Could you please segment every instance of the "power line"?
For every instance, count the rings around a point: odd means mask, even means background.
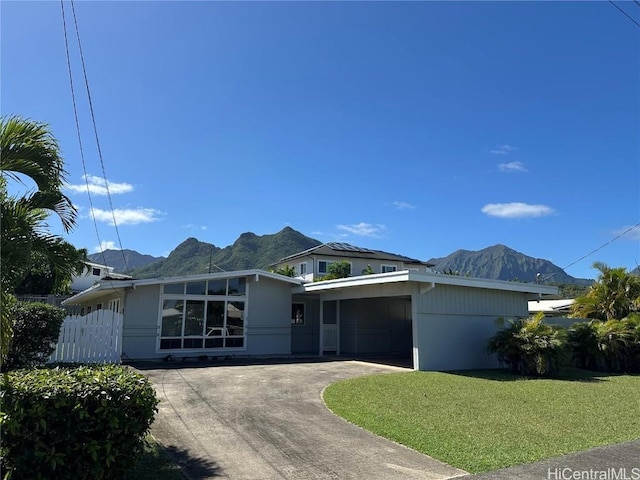
[[[93,214],[93,203],[89,187],[88,177],[82,140],[80,130],[78,115],[75,92],[70,57],[66,21],[64,5],[64,1],[61,0],[61,4],[64,36],[66,56],[69,76],[71,93],[76,129],[79,145],[80,157],[83,169],[85,181],[91,212],[91,216],[99,245],[102,245],[102,243],[95,217]],[[103,251],[101,250],[103,262],[106,266],[106,262]]]
[[[636,228],[640,227],[640,223],[637,224],[629,228],[592,251],[584,255],[573,262],[564,267],[562,270],[565,270],[588,257],[597,252],[606,246],[610,244],[616,240],[629,233]],[[543,279],[544,282],[556,274],[555,273],[553,273]]]
[[[629,15],[620,7],[613,2],[613,0],[609,0],[609,4],[610,3],[621,12],[630,20],[639,27],[640,27],[640,23],[639,23],[633,18]],[[640,3],[636,1],[635,3]]]
[[[91,116],[95,139],[100,163],[106,191],[112,216],[113,223],[118,243],[124,262],[125,270],[128,270],[128,263],[124,251],[115,216],[112,199],[107,178],[103,157],[99,140],[94,111],[89,85],[83,53],[81,43],[77,19],[75,11],[74,0],[70,1],[72,11],[81,64]],[[101,248],[103,259],[104,262],[104,252]]]

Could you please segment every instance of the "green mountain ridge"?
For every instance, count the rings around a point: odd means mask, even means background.
[[[285,257],[321,244],[319,240],[308,237],[290,227],[286,227],[277,233],[259,236],[251,232],[242,233],[233,244],[222,248],[192,237],[187,239],[176,247],[167,258],[143,255],[131,250],[124,250],[128,258],[147,263],[137,264],[136,268],[128,272],[135,278],[147,278],[181,276],[212,272],[242,270],[258,268],[267,269],[273,264]],[[460,274],[483,278],[535,282],[538,272],[545,283],[565,284],[586,286],[591,284],[593,280],[572,277],[548,260],[528,256],[503,245],[498,244],[478,251],[458,250],[446,257],[429,259],[435,265],[434,269],[439,272],[454,271]],[[104,255],[108,265],[115,267],[116,272],[122,272],[122,252],[118,250],[105,250]],[[89,256],[92,261],[103,263],[101,254],[94,254]]]
[[[593,283],[592,279],[575,278],[569,275],[562,269],[548,260],[531,257],[516,251],[504,245],[498,244],[478,251],[458,250],[444,258],[433,258],[428,261],[435,264],[435,270],[442,272],[447,271],[454,271],[464,275],[468,274],[475,277],[528,282],[535,282],[538,274],[544,283],[583,285],[589,285]]]

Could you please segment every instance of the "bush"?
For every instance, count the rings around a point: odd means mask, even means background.
[[[568,342],[572,350],[572,357],[574,365],[581,368],[610,372],[640,372],[640,319],[637,315],[633,315],[628,318],[621,320],[612,319],[607,321],[593,320],[589,322],[572,324],[568,332]]]
[[[9,307],[8,313],[13,329],[13,337],[9,351],[5,361],[2,366],[3,371],[29,367],[43,365],[54,351],[61,327],[66,315],[64,309],[42,303],[18,302]]]
[[[526,375],[554,375],[566,363],[566,353],[565,330],[559,326],[546,324],[544,320],[544,313],[531,318],[508,321],[508,325],[491,337],[487,344],[487,351],[497,354],[499,362],[505,365],[511,372]]]
[[[123,366],[108,365],[104,366],[86,366],[12,371],[4,375],[0,402],[2,437],[2,469],[11,473],[11,479],[120,479],[134,465],[144,446],[145,437],[157,411],[157,401],[154,389],[145,377]]]

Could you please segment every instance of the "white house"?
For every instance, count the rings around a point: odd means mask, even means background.
[[[85,262],[86,266],[81,275],[73,275],[72,279],[71,290],[74,292],[80,292],[92,286],[105,277],[112,278],[118,278],[120,279],[125,278],[130,279],[131,277],[127,275],[119,274],[114,272],[114,268],[92,262]]]
[[[260,270],[250,270],[158,279],[105,279],[64,302],[80,306],[86,311],[100,307],[123,313],[122,353],[129,359],[148,360],[168,357],[298,355],[339,355],[353,357],[368,355],[402,355],[412,359],[415,370],[452,370],[496,367],[497,360],[485,352],[486,341],[498,328],[496,321],[499,317],[527,317],[529,301],[543,294],[555,294],[558,289],[549,286],[446,275],[432,272],[425,262],[399,260],[394,266],[390,258],[381,258],[377,264],[369,252],[369,258],[339,256],[352,262],[353,270],[371,265],[372,269],[396,266],[395,270],[334,280],[310,282]],[[293,258],[306,260],[313,271],[300,272],[304,278],[317,273],[321,263],[332,260],[318,249],[300,256],[290,256],[278,263],[284,265]]]

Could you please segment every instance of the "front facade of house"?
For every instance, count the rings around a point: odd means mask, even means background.
[[[84,309],[109,308],[123,313],[122,355],[124,359],[145,360],[179,357],[277,356],[282,355],[403,356],[411,359],[415,370],[446,370],[496,367],[496,360],[485,353],[486,340],[497,330],[496,319],[500,317],[526,317],[528,313],[527,301],[540,295],[556,293],[555,287],[445,275],[425,271],[405,270],[306,283],[301,278],[291,278],[260,270],[228,272],[165,279],[104,281],[66,301]]]

